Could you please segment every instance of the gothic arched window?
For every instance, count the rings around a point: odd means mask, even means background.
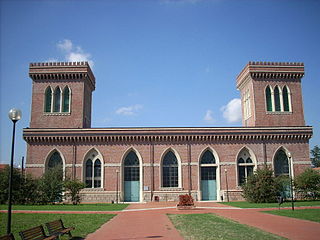
[[[92,184],[93,168],[93,163],[91,159],[88,159],[85,164],[85,179],[86,187],[88,188],[92,188],[93,184]]]
[[[61,103],[61,91],[59,87],[56,87],[55,91],[54,91],[53,112],[60,112],[61,110],[60,111]]]
[[[238,157],[237,163],[238,167],[238,184],[241,185],[245,183],[248,177],[249,176],[253,174],[254,166],[254,164],[251,158],[249,151],[246,149],[245,149],[241,151]]]
[[[271,111],[273,110],[272,108],[272,104],[271,91],[270,86],[267,86],[266,90],[265,91],[266,101],[267,111]]]
[[[52,103],[52,91],[51,87],[47,87],[46,91],[45,92],[45,105],[44,103],[45,112],[50,112],[53,110],[51,109]]]
[[[281,111],[280,95],[279,87],[277,85],[274,90],[274,99],[275,107],[275,111]]]
[[[274,160],[274,170],[275,176],[283,175],[288,176],[289,176],[289,167],[288,158],[285,152],[281,149],[276,154]]]
[[[64,89],[63,94],[63,103],[62,112],[70,112],[70,91],[68,86],[67,85]]]
[[[179,186],[178,182],[179,183],[178,165],[178,161],[175,155],[172,151],[170,151],[166,153],[163,159],[162,168],[162,186],[165,187],[177,187]]]
[[[284,111],[290,111],[289,102],[289,95],[287,86],[284,86],[283,89],[283,99]]]

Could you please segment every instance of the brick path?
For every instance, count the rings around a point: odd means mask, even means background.
[[[174,214],[209,213],[213,213],[233,220],[243,224],[249,225],[274,234],[293,240],[318,240],[320,235],[320,223],[273,215],[260,212],[261,211],[271,209],[242,209],[230,207],[222,204],[209,202],[196,202],[196,210],[176,210],[175,203],[169,202],[161,202],[157,203],[132,204],[124,210],[120,212],[102,212],[96,211],[78,212],[70,211],[66,212],[52,211],[49,212],[56,213],[117,213],[118,215],[108,222],[103,225],[95,232],[87,236],[86,240],[106,240],[110,239],[115,240],[142,239],[166,239],[177,240],[184,239],[174,227],[166,215],[167,213]],[[48,213],[49,211],[32,211],[35,212],[44,212]],[[31,212],[29,211],[13,211],[16,212]]]

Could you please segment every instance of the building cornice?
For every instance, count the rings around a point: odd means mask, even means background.
[[[304,63],[276,62],[249,62],[237,77],[237,88],[241,90],[241,86],[243,83],[249,77],[257,79],[280,79],[297,80],[301,79],[304,75]]]
[[[272,140],[309,140],[312,136],[312,127],[307,126],[305,127],[236,127],[197,128],[193,127],[167,128],[102,128],[76,129],[35,129],[25,128],[23,132],[23,137],[28,143],[39,142],[37,143],[54,142],[99,142],[116,143],[133,142],[137,143],[156,142],[187,142],[230,141]]]

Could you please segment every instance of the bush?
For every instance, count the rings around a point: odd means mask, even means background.
[[[262,203],[277,202],[277,196],[279,196],[282,188],[277,178],[275,178],[271,169],[267,168],[262,169],[258,169],[252,175],[247,178],[247,182],[243,185],[242,184],[243,194],[244,198],[249,202],[258,203]]]
[[[38,190],[39,197],[39,203],[44,204],[52,203],[53,204],[57,202],[62,202],[63,184],[63,172],[62,167],[63,166],[59,165],[46,171],[44,175],[39,179],[39,185],[38,183],[39,188]]]
[[[37,199],[37,180],[33,179],[30,175],[25,176],[27,177],[22,176],[21,172],[18,168],[14,168],[12,178],[12,204],[19,204],[34,203]],[[10,167],[6,167],[5,169],[0,170],[0,204],[6,204],[8,199],[9,185],[9,181]]]
[[[308,199],[315,199],[320,197],[320,173],[310,168],[309,168],[295,178],[295,188],[297,192],[301,194],[303,198]]]
[[[179,202],[178,206],[192,206],[194,205],[194,201],[191,195],[187,194],[183,195],[179,195]]]
[[[74,205],[78,205],[76,204],[80,203],[80,190],[84,188],[85,188],[85,184],[82,182],[78,180],[69,180],[65,182],[64,185],[66,192],[66,196],[70,197],[73,204]]]

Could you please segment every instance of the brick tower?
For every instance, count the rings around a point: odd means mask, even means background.
[[[241,93],[243,127],[258,127],[271,126],[275,127],[288,126],[305,126],[302,99],[301,80],[304,75],[304,63],[253,62],[249,62],[238,76],[237,79],[237,87]]]
[[[95,89],[95,78],[87,62],[51,62],[49,63],[31,63],[29,67],[29,77],[33,80],[32,93],[32,104],[30,128],[91,128],[91,111],[92,93]]]

